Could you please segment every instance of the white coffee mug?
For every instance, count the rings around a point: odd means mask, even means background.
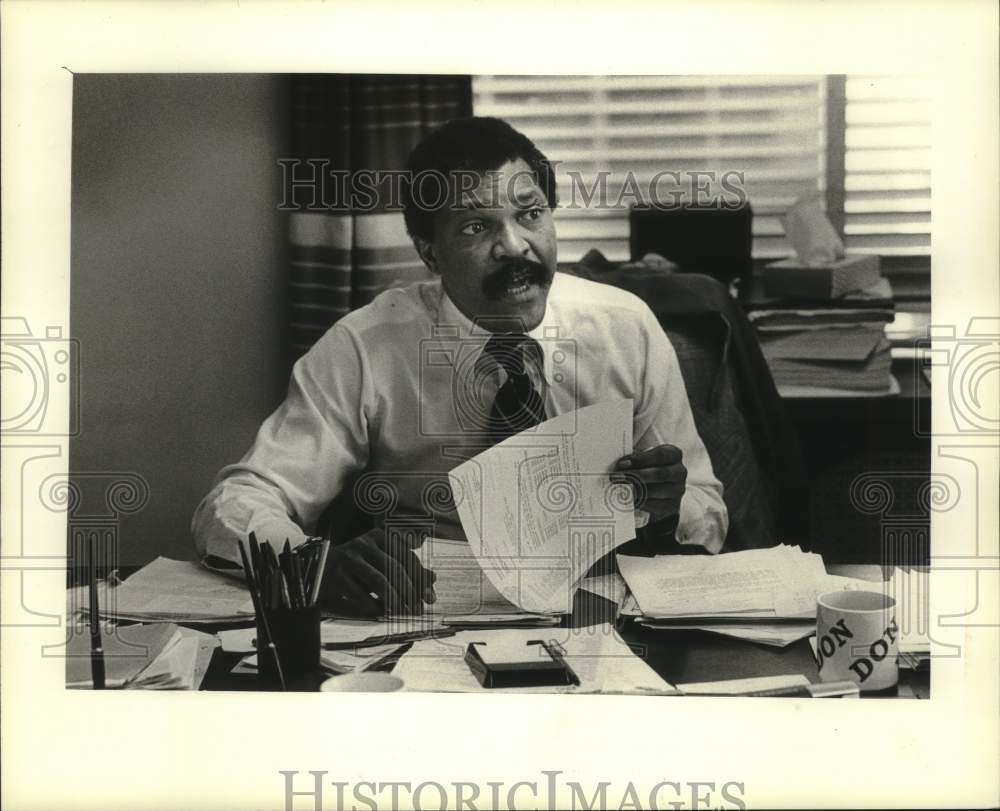
[[[824,593],[817,600],[817,640],[816,651],[820,680],[824,682],[849,680],[856,682],[862,692],[880,691],[896,685],[898,678],[898,626],[896,620],[896,603],[893,598],[880,592],[855,590]]]

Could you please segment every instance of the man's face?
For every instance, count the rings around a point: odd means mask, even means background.
[[[537,184],[527,163],[518,159],[480,177],[474,188],[459,197],[460,207],[449,204],[435,214],[432,242],[417,239],[417,247],[423,260],[433,272],[441,276],[444,289],[462,313],[472,320],[479,318],[513,320],[524,332],[534,329],[543,319],[549,288],[556,270],[556,236],[552,216],[543,191]]]

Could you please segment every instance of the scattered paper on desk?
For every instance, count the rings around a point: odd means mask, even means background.
[[[583,579],[580,584],[581,588],[617,604],[622,605],[627,589],[625,582],[620,574],[612,572],[607,574],[591,576]]]
[[[782,648],[815,634],[815,623],[808,621],[797,621],[781,623],[763,621],[743,624],[733,623],[691,623],[672,620],[660,624],[654,619],[639,622],[642,626],[654,629],[681,630],[692,630],[713,633],[769,646]]]
[[[193,689],[195,668],[199,643],[198,639],[178,634],[156,660],[127,686],[131,689]]]
[[[397,643],[393,643],[350,649],[323,650],[321,654],[321,665],[323,669],[331,673],[342,674],[365,669],[379,662],[394,653],[400,651],[403,646]]]
[[[626,593],[621,603],[619,603],[619,609],[618,613],[619,617],[642,617],[643,615],[634,595],[628,588],[626,583]]]
[[[223,651],[229,653],[250,653],[256,650],[255,642],[256,638],[256,627],[249,628],[227,629],[218,631],[216,635],[220,641]]]
[[[516,606],[536,613],[569,613],[578,582],[594,563],[620,544],[635,537],[635,517],[631,486],[611,483],[609,475],[616,460],[632,451],[633,404],[631,399],[597,404],[563,414],[506,440],[456,467],[449,474],[456,508],[473,553],[500,594]]]
[[[129,577],[120,585],[100,594],[105,599],[100,603],[101,616],[137,621],[198,622],[215,623],[245,621],[254,614],[252,601],[245,586],[241,581],[211,572],[194,562],[159,557]]]
[[[162,650],[180,636],[178,626],[171,624],[146,624],[129,626],[108,626],[102,628],[101,635],[105,667],[105,685],[107,689],[123,688],[134,679],[158,657]],[[91,652],[89,631],[78,630],[69,640],[66,649],[66,686],[70,688],[92,688]]]
[[[331,618],[323,619],[320,626],[321,643],[325,648],[373,645],[407,641],[433,635],[440,635],[448,632],[440,618],[429,615],[404,615],[372,620],[363,619]]]
[[[357,647],[349,648],[325,649],[321,651],[320,664],[323,671],[338,675],[366,669],[377,664],[390,655],[401,650],[404,646],[396,643]],[[230,673],[237,675],[252,675],[258,673],[258,657],[255,652],[242,658]]]
[[[730,695],[734,696],[766,690],[773,690],[811,684],[803,674],[790,675],[770,676],[708,682],[678,684],[676,688],[686,695]]]
[[[214,635],[201,632],[191,628],[178,627],[177,631],[155,660],[134,679],[126,685],[126,689],[187,690],[198,690],[206,672],[215,648],[219,646],[219,641]]]
[[[553,640],[561,646],[564,658],[580,681],[579,685],[520,688],[493,688],[487,692],[546,693],[605,693],[674,695],[676,690],[659,676],[618,637],[611,625],[579,629],[511,629],[462,632],[448,639],[417,642],[400,660],[392,674],[401,677],[406,691],[481,692],[487,689],[482,687],[463,659],[469,642],[499,642],[518,645],[541,639]]]

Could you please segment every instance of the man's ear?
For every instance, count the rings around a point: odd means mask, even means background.
[[[434,274],[439,275],[436,257],[432,243],[420,237],[415,236],[413,240],[415,247],[420,258],[428,269]]]

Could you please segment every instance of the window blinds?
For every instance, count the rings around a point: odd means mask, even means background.
[[[526,134],[558,167],[560,206],[556,213],[561,261],[575,261],[593,246],[615,261],[628,258],[628,210],[635,197],[621,194],[630,174],[647,200],[650,182],[661,172],[680,173],[679,185],[674,174],[662,176],[654,187],[661,201],[692,201],[692,172],[715,173],[709,188],[731,202],[735,196],[719,190],[724,173],[742,173],[742,180],[730,174],[730,184],[742,186],[754,209],[754,255],[761,258],[789,255],[779,217],[798,196],[823,191],[825,88],[822,76],[479,76],[473,78],[474,113],[501,117]],[[600,171],[606,171],[606,205],[598,205],[599,195],[585,205],[585,195],[573,195],[575,173],[577,189],[594,190]]]
[[[929,256],[931,216],[930,141],[930,93],[929,80],[912,77],[852,76],[846,79],[845,140],[845,242],[849,251],[878,253],[884,256]]]

